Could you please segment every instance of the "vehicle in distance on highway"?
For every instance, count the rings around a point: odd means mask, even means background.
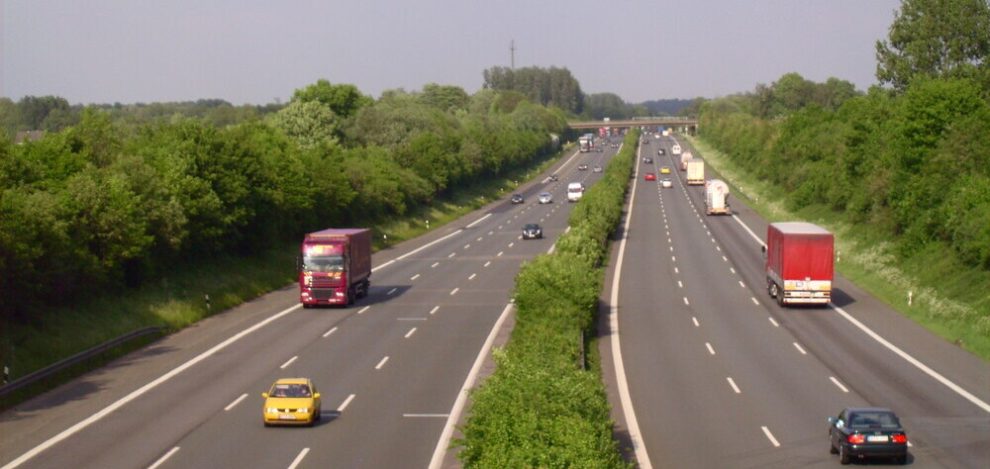
[[[549,176],[550,181],[557,181],[559,180],[559,176],[557,174],[553,174]]]
[[[553,199],[552,194],[548,192],[543,192],[538,195],[538,203],[543,204],[547,204],[552,203]]]
[[[579,164],[577,168],[579,171],[583,171],[588,169],[588,165],[586,164]]]
[[[600,165],[596,165],[593,169],[593,172],[597,173],[601,173],[603,170],[603,169]]]
[[[524,203],[524,199],[522,195],[518,194],[513,194],[510,200],[512,204],[520,204]]]
[[[671,169],[669,168],[670,167],[664,166],[660,168],[660,173],[663,174],[669,174],[671,173]]]
[[[522,230],[522,235],[523,239],[538,239],[542,238],[542,228],[537,224],[533,223],[525,224]]]
[[[661,184],[662,188],[672,188],[673,184],[672,185],[672,180],[669,178],[665,178],[661,180]]]
[[[653,161],[652,157],[646,156],[642,160],[644,164],[652,164],[653,162]]]
[[[652,172],[647,172],[646,174],[645,172],[644,180],[649,181],[655,181],[656,179],[656,175]]]
[[[658,150],[658,155],[660,156],[664,156],[665,154],[665,150],[662,148]]]
[[[263,411],[263,422],[265,426],[278,425],[312,425],[321,419],[321,402],[320,395],[311,381],[307,378],[284,378],[276,381],[272,386],[269,391],[261,394],[265,400]]]
[[[837,417],[828,417],[829,431],[830,453],[839,454],[840,464],[849,464],[852,458],[861,459],[872,457],[890,458],[900,464],[906,464],[908,442],[906,434],[894,412],[886,408],[871,408],[847,408],[842,410]]]

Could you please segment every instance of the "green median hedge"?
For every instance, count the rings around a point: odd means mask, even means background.
[[[607,253],[608,239],[619,223],[639,133],[631,132],[627,137],[623,149],[608,165],[602,179],[588,190],[571,215],[571,231],[558,239],[554,254],[540,256],[523,266],[515,282],[516,325],[507,346],[494,352],[497,369],[472,395],[473,404],[463,430],[464,438],[454,443],[461,447],[459,457],[466,467],[581,467],[608,468],[631,467],[622,459],[612,435],[612,424],[605,390],[597,370],[585,370],[585,345],[593,330],[603,278],[603,261]]]

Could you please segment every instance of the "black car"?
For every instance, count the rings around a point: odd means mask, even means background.
[[[518,194],[513,194],[510,200],[512,204],[520,204],[524,203],[524,199],[522,195]]]
[[[557,174],[553,174],[548,178],[552,181],[558,181],[559,177]]]
[[[588,169],[588,165],[586,164],[579,164],[576,168],[580,171],[584,171]]]
[[[893,458],[898,464],[906,464],[908,443],[906,434],[894,412],[886,408],[866,407],[868,408],[846,408],[836,417],[828,417],[830,452],[834,454],[839,453],[840,464],[849,464],[852,458],[861,459],[872,457]]]
[[[537,239],[542,238],[542,229],[539,225],[534,223],[530,223],[525,225],[522,230],[522,235],[523,239]]]
[[[651,157],[647,156],[645,157],[643,157],[643,163],[646,164],[651,164],[653,163],[653,159]]]
[[[658,155],[662,156],[665,155],[665,150],[662,148],[658,150]]]

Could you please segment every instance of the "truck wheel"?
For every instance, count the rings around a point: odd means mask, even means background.
[[[775,283],[771,281],[768,281],[768,293],[771,298],[776,298],[778,294],[778,292],[777,287]]]

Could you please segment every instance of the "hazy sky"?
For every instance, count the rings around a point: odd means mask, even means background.
[[[59,95],[74,103],[149,102],[222,98],[235,104],[286,101],[294,90],[321,79],[356,85],[362,92],[377,97],[386,89],[418,90],[428,82],[457,85],[472,93],[481,88],[483,69],[510,63],[509,43],[515,40],[515,66],[568,67],[586,93],[613,92],[631,102],[662,98],[715,97],[753,89],[757,83],[770,83],[789,71],[819,82],[832,76],[848,80],[862,90],[875,83],[875,41],[885,38],[900,2],[895,0],[420,0],[416,1],[348,0],[0,0],[2,43],[0,59],[0,94],[15,100],[27,95]]]

